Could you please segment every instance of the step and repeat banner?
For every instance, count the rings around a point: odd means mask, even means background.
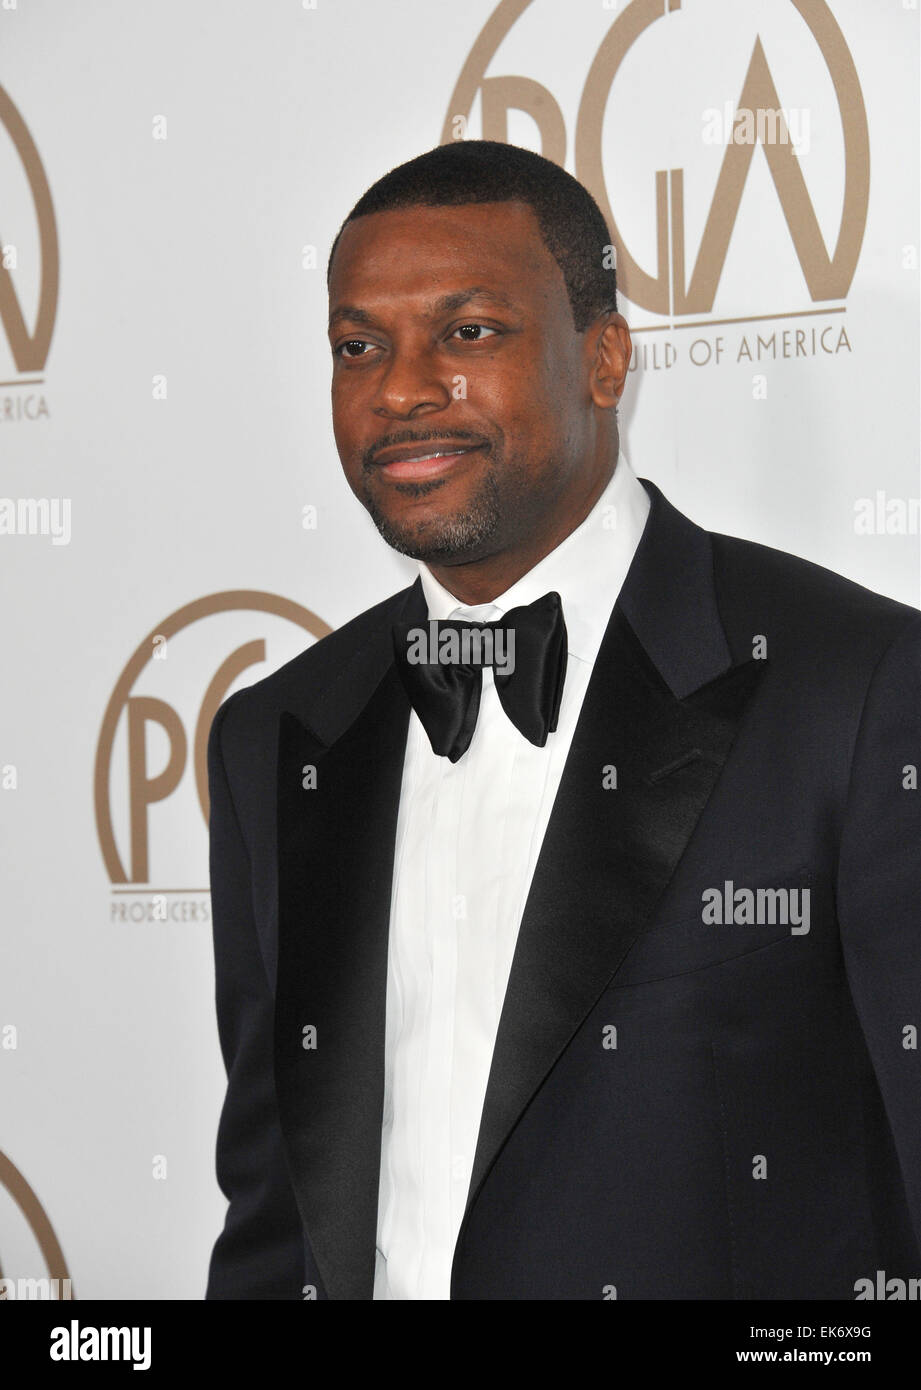
[[[442,142],[485,137],[528,146],[555,160],[587,184],[608,218],[635,356],[621,414],[623,448],[633,467],[700,524],[794,552],[906,603],[919,602],[919,10],[905,0],[374,0],[0,0],[0,564],[2,568],[0,1094],[0,1297],[200,1299],[225,1204],[214,1177],[214,1140],[225,1083],[215,1024],[207,848],[206,736],[218,703],[415,577],[414,564],[388,551],[342,479],[330,424],[325,262],[338,225],[365,188],[390,167]]]

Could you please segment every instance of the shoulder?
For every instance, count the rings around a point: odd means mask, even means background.
[[[389,655],[391,627],[403,611],[416,586],[410,586],[366,610],[309,647],[269,675],[229,696],[218,709],[212,728],[213,739],[221,739],[226,752],[274,748],[279,716],[286,710],[309,725],[312,713],[336,700],[339,689],[343,700],[348,700],[356,671],[370,671]]]
[[[773,636],[776,655],[817,660],[822,658],[874,664],[893,643],[906,637],[910,640],[921,631],[921,611],[865,587],[813,562],[765,545],[717,533],[710,533],[714,562],[714,575],[721,614],[737,641],[749,641],[760,634],[770,643]]]

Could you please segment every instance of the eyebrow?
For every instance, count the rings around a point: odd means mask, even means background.
[[[472,286],[440,297],[425,307],[425,314],[433,318],[459,309],[472,300],[486,301],[505,308],[512,309],[516,308],[514,302],[502,293],[484,286]],[[335,309],[329,317],[329,330],[342,320],[347,320],[371,326],[375,323],[375,318],[371,313],[356,306],[343,305]]]

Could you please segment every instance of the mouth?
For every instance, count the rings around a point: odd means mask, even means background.
[[[427,445],[405,446],[383,451],[374,459],[374,466],[384,477],[393,481],[416,481],[432,479],[450,471],[460,459],[483,449],[484,445],[463,445],[446,443],[438,447]]]

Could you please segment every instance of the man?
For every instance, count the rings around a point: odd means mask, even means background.
[[[456,1299],[854,1299],[863,1279],[918,1276],[919,1183],[918,613],[797,558],[700,529],[633,473],[619,446],[617,414],[631,355],[600,210],[578,182],[539,155],[493,142],[467,142],[432,151],[384,176],[354,207],[335,242],[329,268],[333,423],[346,479],[390,546],[420,561],[420,578],[220,707],[210,735],[211,842],[218,1022],[229,1081],[218,1140],[218,1178],[231,1205],[211,1261],[207,1298]]]

